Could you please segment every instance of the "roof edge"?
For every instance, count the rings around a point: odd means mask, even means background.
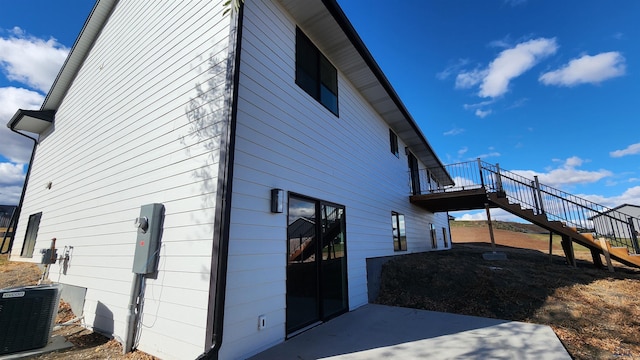
[[[322,2],[354,46],[367,65],[373,72],[376,77],[403,115],[408,121],[413,129],[423,142],[429,151],[433,154],[434,158],[443,170],[451,184],[455,182],[444,168],[443,164],[424,135],[384,73],[362,40],[346,15],[336,0],[322,0]]]
[[[119,0],[98,0],[86,20],[64,63],[45,98],[40,110],[57,110],[66,94],[94,43]]]

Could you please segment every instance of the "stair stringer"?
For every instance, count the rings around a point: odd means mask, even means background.
[[[569,237],[570,240],[600,254],[604,253],[598,241],[594,239],[591,234],[582,234],[558,221],[549,221],[546,215],[536,214],[530,209],[524,209],[518,204],[510,203],[507,198],[502,197],[492,192],[487,194],[489,202],[506,211],[558,235]],[[612,258],[626,265],[640,268],[640,256],[636,255],[630,255],[627,248],[610,247],[607,243],[609,253]]]

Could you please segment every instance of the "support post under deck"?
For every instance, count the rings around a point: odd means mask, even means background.
[[[492,251],[491,253],[484,253],[482,257],[486,260],[506,260],[507,258],[505,253],[496,251],[496,247],[494,235],[491,218],[490,213],[490,208],[488,203],[485,203],[485,207],[486,211],[488,226],[490,234],[491,243]]]

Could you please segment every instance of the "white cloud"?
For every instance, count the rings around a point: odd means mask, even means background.
[[[454,128],[450,130],[443,133],[443,135],[448,136],[453,136],[458,135],[464,132],[465,130],[461,128]]]
[[[69,51],[65,46],[59,43],[53,38],[46,40],[27,35],[21,28],[14,28],[9,37],[0,37],[0,66],[8,79],[13,81],[17,81],[27,85],[32,88],[44,92],[48,91],[65,60]]]
[[[6,125],[18,109],[39,109],[44,98],[41,94],[27,89],[11,87],[0,88],[0,145],[0,155],[15,163],[27,163],[29,160],[33,143],[24,137],[14,133],[9,130]]]
[[[463,107],[466,110],[472,110],[480,108],[485,107],[494,103],[496,101],[492,100],[485,100],[487,101],[482,101],[478,103],[470,104],[464,104]]]
[[[616,158],[625,156],[630,155],[640,154],[640,143],[637,143],[630,145],[626,148],[621,150],[617,150],[610,152],[610,156]]]
[[[5,205],[18,205],[22,189],[22,186],[0,186],[0,204]]]
[[[522,42],[510,47],[505,39],[492,42],[490,46],[507,47],[485,68],[477,68],[472,70],[459,72],[456,77],[455,84],[455,89],[468,89],[479,85],[479,89],[478,96],[485,98],[495,98],[504,94],[508,91],[510,82],[530,69],[545,58],[557,52],[558,46],[555,38],[539,38]]]
[[[436,74],[436,78],[440,80],[445,80],[451,76],[453,74],[461,70],[464,66],[468,65],[470,61],[467,59],[459,59],[454,63],[450,64],[447,68],[440,72]]]
[[[618,52],[607,52],[598,54],[593,56],[587,55],[572,60],[567,64],[559,69],[545,73],[539,77],[539,81],[546,85],[550,85],[565,86],[569,87],[587,83],[596,84],[600,83],[606,80],[625,75],[626,69],[625,58]]]
[[[455,86],[456,89],[467,89],[472,87],[480,83],[485,78],[487,74],[487,70],[474,69],[475,70],[464,72],[459,73],[456,77]]]
[[[478,211],[468,212],[464,211],[450,212],[449,215],[454,216],[457,221],[487,221],[486,210],[482,210]],[[523,222],[523,219],[520,218],[501,209],[490,209],[492,221],[500,221],[519,222]]]
[[[461,156],[468,152],[468,147],[464,147],[460,149],[459,148],[458,152],[457,152],[459,156]]]
[[[538,176],[540,183],[557,188],[561,188],[566,185],[593,183],[613,175],[610,171],[602,169],[595,171],[588,171],[575,169],[583,164],[584,160],[574,156],[565,160],[561,166],[546,173],[541,173],[530,170],[516,170],[512,172],[530,179],[534,179],[534,176]]]
[[[617,196],[610,197],[606,197],[599,195],[588,195],[582,194],[576,196],[578,196],[598,204],[613,208],[623,204],[629,204],[640,205],[640,186],[636,186],[628,189],[624,191],[621,195]]]
[[[491,157],[499,157],[502,155],[498,152],[489,152],[491,153],[481,154],[476,157],[478,158],[485,159]]]
[[[481,118],[484,118],[492,113],[492,111],[491,109],[487,110],[478,109],[475,111],[475,115]]]
[[[514,47],[503,51],[489,64],[486,75],[481,82],[479,96],[484,97],[497,97],[502,95],[508,91],[508,87],[511,80],[521,75],[545,58],[553,54],[557,51],[558,46],[555,38],[539,38],[520,43]]]
[[[24,164],[0,163],[0,185],[21,185],[23,182],[25,177],[24,172]]]

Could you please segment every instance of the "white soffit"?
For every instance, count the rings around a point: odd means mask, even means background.
[[[415,155],[429,168],[437,168],[435,175],[444,184],[453,184],[452,179],[446,171],[417,125],[408,112],[384,75],[376,64],[372,67],[362,55],[363,51],[375,64],[375,62],[354,30],[350,38],[342,28],[352,28],[351,24],[340,24],[325,4],[326,2],[335,7],[340,8],[334,0],[279,0],[282,5],[293,17],[302,30],[329,59],[349,80],[378,113],[382,116],[389,125],[401,138]],[[357,45],[352,41],[353,37],[357,37]]]

